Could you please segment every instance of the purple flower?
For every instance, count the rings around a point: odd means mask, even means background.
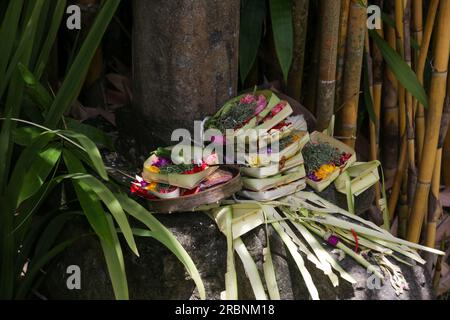
[[[335,235],[332,235],[328,237],[327,242],[329,244],[332,246],[336,246],[339,242],[340,241],[339,237]]]
[[[309,172],[311,173],[308,173],[307,177],[311,180],[316,182],[320,181],[319,180],[316,176],[314,172]]]
[[[153,165],[159,168],[166,166],[172,163],[171,162],[170,160],[165,158],[159,157],[157,161],[153,163]]]

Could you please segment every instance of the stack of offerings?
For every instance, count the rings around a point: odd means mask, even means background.
[[[302,131],[295,128],[292,132],[278,141],[279,152],[271,152],[269,145],[268,152],[263,154],[249,155],[246,161],[246,166],[241,169],[243,188],[237,195],[253,200],[262,201],[271,201],[288,195],[304,189],[306,186],[305,178],[306,174],[305,170],[303,157],[301,151],[304,146],[309,140],[309,136],[306,130]]]
[[[306,187],[305,178],[306,174],[301,151],[303,147],[309,140],[305,118],[301,116],[291,116],[293,111],[288,102],[280,100],[272,91],[265,90],[243,95],[235,98],[226,104],[206,123],[206,129],[215,128],[224,132],[231,129],[234,134],[220,137],[226,143],[237,143],[235,158],[238,159],[238,164],[244,165],[241,169],[243,188],[237,195],[253,200],[262,201],[269,201],[289,195]],[[245,145],[244,150],[240,146]]]

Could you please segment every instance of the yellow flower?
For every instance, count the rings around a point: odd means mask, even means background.
[[[149,166],[147,169],[152,173],[159,173],[160,171],[160,169],[158,167],[154,166]]]
[[[248,163],[250,167],[256,167],[260,165],[260,159],[258,155],[250,155],[248,158]]]
[[[149,184],[146,188],[146,190],[152,191],[155,190],[158,184],[159,183],[153,182]]]
[[[315,176],[319,179],[322,180],[326,178],[332,173],[336,170],[336,166],[333,164],[324,164],[315,172]]]

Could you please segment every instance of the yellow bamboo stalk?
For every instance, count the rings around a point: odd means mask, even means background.
[[[349,146],[354,148],[356,139],[357,121],[357,114],[359,99],[360,85],[364,46],[364,42],[367,16],[365,7],[361,6],[360,1],[352,0],[350,5],[348,31],[346,50],[346,59],[344,71],[343,103],[343,107],[340,113],[340,121],[337,132],[339,139]],[[363,4],[367,6],[367,0],[362,0]]]
[[[428,54],[432,33],[434,27],[436,15],[439,4],[439,0],[431,0],[429,6],[423,35],[422,39],[417,38],[421,47],[420,48],[419,55],[416,61],[415,70],[419,81],[423,86],[425,65]],[[416,99],[413,106],[416,111],[417,109],[415,123],[416,121],[416,132],[417,154],[419,164],[421,160],[425,134],[425,113],[424,108]],[[421,27],[421,20],[418,16],[422,17],[420,12],[415,12],[415,28],[420,31]]]
[[[437,223],[442,213],[442,211],[439,199],[441,180],[442,156],[445,136],[447,135],[450,118],[450,77],[447,77],[447,96],[445,101],[443,113],[441,121],[436,157],[432,179],[430,196],[428,210],[428,219],[425,245],[431,247],[435,247]]]
[[[421,46],[423,37],[423,0],[413,0],[412,5],[412,14],[413,24],[412,28],[413,34],[414,39],[416,40],[419,46]],[[418,50],[415,50],[414,60],[416,64],[418,62],[419,52]]]
[[[317,121],[316,130],[322,131],[329,127],[330,121],[334,112],[334,107],[336,76],[336,71],[337,55],[339,31],[339,23],[341,0],[336,0],[331,2],[327,0],[320,0],[321,31],[322,35],[320,43],[319,77],[317,87],[317,98],[316,111]]]
[[[338,52],[336,72],[336,83],[335,106],[335,110],[341,107],[342,101],[342,90],[343,84],[342,84],[344,69],[345,60],[346,44],[347,33],[348,27],[348,23],[350,4],[350,0],[341,0],[341,7],[340,14],[339,29]]]
[[[399,157],[397,170],[395,173],[395,178],[389,201],[389,210],[391,215],[391,219],[394,217],[395,211],[402,187],[402,185],[406,185],[406,167],[408,156],[408,141],[406,131],[407,123],[406,94],[404,87],[398,82],[397,85],[399,120],[398,119],[399,127],[399,134],[401,138],[401,151]],[[395,0],[395,8],[394,6],[395,20],[396,48],[400,56],[404,57],[405,48],[404,37],[404,30],[405,32],[404,19],[405,5],[404,0]],[[403,223],[399,215],[399,224]],[[406,216],[403,214],[402,218]]]
[[[426,213],[425,200],[428,196],[435,162],[440,128],[435,124],[441,122],[443,108],[446,91],[446,87],[447,73],[450,49],[450,0],[441,0],[437,27],[436,40],[436,45],[434,55],[434,67],[430,89],[429,104],[430,108],[427,115],[426,124],[426,129],[423,149],[422,160],[419,167],[418,181],[414,198],[408,229],[407,239],[412,242],[418,243],[425,213]]]

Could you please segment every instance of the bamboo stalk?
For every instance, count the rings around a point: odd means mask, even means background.
[[[447,77],[447,95],[442,116],[435,162],[432,179],[430,196],[428,208],[428,218],[426,238],[425,244],[430,247],[435,247],[437,223],[442,213],[442,209],[439,198],[441,179],[442,157],[444,141],[448,131],[450,116],[450,77]]]
[[[320,25],[316,28],[313,46],[313,52],[308,75],[307,92],[308,93],[305,97],[304,102],[305,107],[313,114],[315,114],[315,110],[317,94],[317,84],[319,63],[320,47],[320,37],[321,39]]]
[[[403,179],[401,189],[401,193],[399,205],[398,222],[398,237],[405,239],[406,237],[407,226],[409,209],[408,206],[408,196],[407,191],[408,185],[408,181],[407,179]]]
[[[386,180],[391,181],[394,179],[398,165],[399,155],[399,143],[400,139],[399,134],[399,121],[398,98],[398,91],[397,93],[398,81],[390,68],[385,68],[384,75],[382,110],[382,127],[381,131],[382,137],[382,150],[381,154]],[[390,47],[396,50],[396,40],[395,29],[386,24],[384,35],[386,40]],[[389,18],[393,18],[393,1],[388,1],[383,4]],[[393,210],[389,212],[393,215]]]
[[[443,151],[442,160],[443,166],[442,170],[443,180],[445,186],[450,187],[450,129],[447,133],[444,144]]]
[[[429,104],[429,109],[426,121],[426,128],[422,158],[419,169],[418,181],[410,218],[407,237],[409,241],[418,243],[424,217],[426,212],[426,208],[424,204],[429,192],[436,156],[440,128],[435,124],[441,122],[443,108],[446,92],[447,72],[450,49],[450,0],[442,0],[440,4],[440,8],[437,27],[436,45],[434,55],[434,67],[430,89]]]
[[[381,52],[377,46],[372,46],[371,50],[373,58],[373,66],[372,70],[373,76],[373,99],[374,111],[376,119],[374,124],[371,123],[374,137],[373,138],[375,145],[375,153],[372,149],[372,160],[379,160],[379,143],[381,106],[382,98],[383,81],[384,61],[383,57]],[[380,37],[384,39],[384,30],[382,25],[381,28],[376,30]],[[379,0],[375,2],[380,8],[383,8],[383,0]]]
[[[395,174],[394,182],[388,202],[388,208],[390,216],[391,221],[393,220],[396,208],[400,193],[406,165],[407,145],[407,140],[405,134],[402,138],[400,155],[397,170]]]
[[[292,66],[288,78],[287,92],[289,96],[300,102],[301,99],[303,80],[304,63],[306,39],[308,23],[309,0],[293,0],[293,18],[294,40],[293,57]]]
[[[375,119],[369,120],[370,145],[370,156],[371,160],[378,160],[378,134],[379,112],[374,111],[375,115]],[[374,101],[374,88],[373,61],[371,55],[370,39],[369,38],[368,29],[366,29],[365,44],[364,43],[365,53],[365,60],[367,64],[368,74],[369,90],[372,101]],[[379,208],[380,192],[380,186],[377,182],[375,185],[375,198],[376,204]]]
[[[419,81],[423,86],[424,78],[424,73],[426,61],[428,54],[432,32],[434,27],[437,10],[439,4],[439,0],[431,0],[429,6],[426,21],[424,32],[422,39],[416,38],[420,45],[420,50],[416,62],[416,73]],[[417,154],[419,164],[421,160],[425,134],[425,114],[424,107],[415,99],[413,108],[417,110],[415,119],[416,123],[416,132]],[[420,30],[421,28],[421,20],[417,17],[422,15],[415,10],[414,18],[415,29]]]
[[[352,0],[350,5],[348,31],[346,50],[346,59],[344,71],[343,103],[343,107],[340,113],[340,121],[337,132],[339,139],[349,146],[354,148],[355,144],[357,125],[357,114],[359,99],[360,85],[362,64],[363,60],[364,42],[367,16],[365,7],[361,6],[360,1]],[[367,0],[362,0],[363,4],[367,6]]]
[[[336,77],[336,83],[335,106],[335,110],[341,107],[342,101],[342,82],[345,62],[346,42],[348,26],[348,22],[350,5],[350,0],[342,0],[341,3],[340,17],[339,26],[338,54],[337,60]]]
[[[339,23],[341,0],[336,0],[331,2],[327,0],[320,0],[321,31],[322,35],[320,43],[319,77],[317,87],[317,102],[316,106],[317,126],[317,131],[322,131],[329,127],[330,121],[334,112],[334,107],[336,76],[336,70],[337,54],[339,31]]]
[[[408,143],[408,178],[407,187],[408,207],[412,206],[412,200],[415,192],[415,188],[417,180],[417,174],[415,154],[415,145],[414,122],[414,115],[412,95],[409,91],[405,91],[406,126],[406,131]],[[404,8],[404,57],[405,61],[410,68],[412,66],[411,51],[411,37],[410,33],[411,9],[411,0],[403,0],[407,4]]]

